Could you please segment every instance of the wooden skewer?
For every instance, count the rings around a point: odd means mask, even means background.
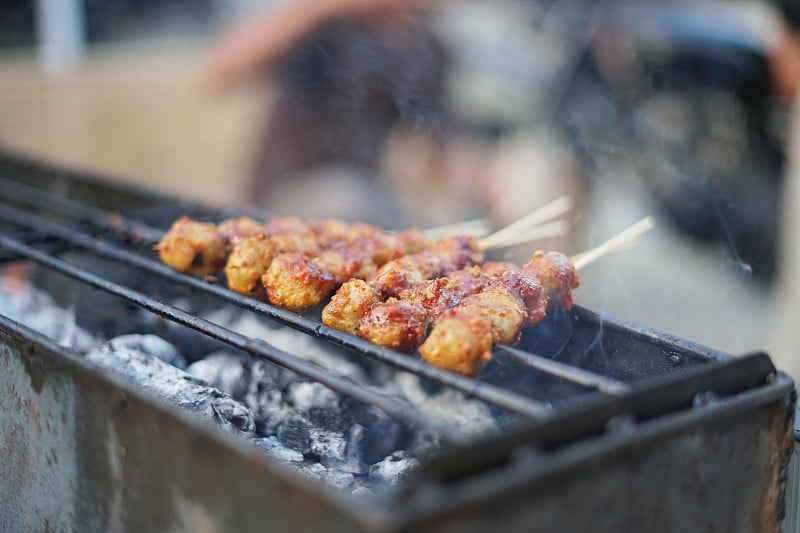
[[[496,249],[539,240],[560,236],[565,234],[569,231],[570,225],[564,221],[554,221],[536,226],[500,242],[485,247],[483,240],[479,242],[479,248],[485,251],[491,249]]]
[[[576,271],[582,269],[603,256],[629,249],[638,236],[653,228],[655,224],[653,216],[648,216],[639,221],[623,231],[597,246],[572,258]]]
[[[568,196],[562,196],[527,215],[504,227],[481,240],[479,246],[484,249],[506,246],[505,241],[516,238],[519,233],[534,227],[554,218],[570,210],[574,204],[574,200]]]
[[[615,254],[624,252],[636,248],[641,242],[637,239],[632,239],[621,244],[613,249],[608,251],[609,254]],[[591,250],[573,255],[570,259],[573,263],[573,265],[575,261],[583,261],[583,259]]]

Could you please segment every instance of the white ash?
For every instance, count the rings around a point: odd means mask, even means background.
[[[175,346],[155,335],[128,334],[118,336],[108,341],[109,345],[116,350],[131,350],[150,355],[156,357],[166,363],[182,369],[186,367],[186,360]]]
[[[276,325],[264,319],[250,313],[238,314],[227,309],[223,308],[208,316],[209,320],[226,325],[230,329],[247,336],[264,340],[270,344],[299,358],[311,361],[337,374],[361,382],[365,381],[365,373],[362,367],[347,360],[336,354],[330,345],[307,334],[288,327]]]
[[[59,308],[48,294],[34,289],[26,283],[13,289],[0,283],[0,313],[11,319],[24,325],[52,339],[61,346],[84,352],[99,344],[101,340],[78,326],[74,310]]]
[[[289,387],[287,397],[294,407],[301,410],[307,411],[313,408],[337,408],[338,404],[338,397],[334,392],[320,384],[314,383],[301,382],[293,384]]]
[[[340,490],[352,489],[356,482],[356,478],[352,473],[340,471],[335,469],[327,468],[319,463],[309,463],[298,468],[298,472],[311,479],[323,481],[331,485]]]
[[[255,428],[254,418],[248,408],[225,393],[200,382],[184,371],[164,362],[155,356],[134,349],[123,347],[125,343],[113,340],[89,351],[85,356],[90,360],[114,373],[122,375],[150,393],[169,403],[188,410],[234,434],[253,435]]]
[[[270,419],[273,413],[284,410],[283,395],[281,391],[281,381],[285,376],[283,371],[263,361],[255,361],[250,368],[250,379],[247,385],[244,398],[244,402],[251,410],[258,422]]]
[[[321,457],[321,462],[326,465],[348,465],[343,470],[359,472],[363,469],[357,461],[347,461],[345,454],[347,446],[347,442],[342,432],[332,432],[313,428],[310,433],[311,452]]]
[[[224,351],[212,353],[186,367],[186,371],[195,378],[223,391],[238,399],[244,398],[250,378],[250,371],[246,362],[243,358]]]
[[[274,436],[253,439],[254,443],[272,457],[284,463],[300,463],[304,461],[304,457],[303,454],[295,450],[285,446]]]
[[[480,401],[467,399],[462,393],[453,389],[446,388],[435,394],[428,393],[422,387],[420,379],[416,376],[405,372],[397,372],[393,381],[398,387],[398,392],[414,406],[436,418],[447,421],[450,425],[466,434],[477,435],[490,434],[498,431],[498,426],[488,407]]]
[[[369,472],[371,476],[382,480],[391,486],[395,486],[401,484],[419,465],[419,461],[413,457],[410,457],[405,451],[398,451],[387,457],[384,460],[372,465]]]

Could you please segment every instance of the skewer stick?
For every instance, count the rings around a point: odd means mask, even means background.
[[[453,235],[468,235],[476,237],[482,237],[490,234],[490,221],[484,217],[478,219],[470,220],[457,223],[438,226],[424,229],[423,231],[426,237],[433,240],[438,240]]]
[[[653,228],[655,224],[653,216],[648,216],[639,221],[628,228],[599,245],[585,252],[575,255],[572,260],[576,270],[580,270],[603,256],[629,249],[638,236]]]
[[[570,227],[568,223],[564,221],[554,221],[533,227],[524,232],[519,233],[491,246],[484,246],[483,239],[479,244],[479,248],[482,250],[494,249],[512,246],[518,244],[536,241],[559,236],[566,234]]]
[[[504,241],[513,238],[519,233],[552,219],[570,210],[574,204],[574,200],[570,197],[565,195],[547,204],[490,235],[481,240],[479,246],[483,249],[504,246],[506,245]]]
[[[641,242],[637,239],[632,239],[621,244],[613,249],[608,251],[609,254],[615,254],[624,252],[636,248]],[[573,263],[577,261],[582,261],[583,259],[591,250],[583,252],[573,255],[570,259]]]

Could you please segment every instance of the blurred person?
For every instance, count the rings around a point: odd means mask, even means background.
[[[273,73],[278,87],[259,142],[247,199],[261,206],[281,212],[290,209],[296,215],[354,215],[380,222],[396,222],[401,213],[377,176],[386,142],[391,132],[402,123],[426,136],[431,143],[438,143],[444,127],[443,102],[444,52],[429,28],[426,15],[421,8],[434,2],[421,0],[320,0],[313,2],[292,1],[266,7],[230,27],[216,44],[211,63],[211,76],[216,85],[227,86],[242,79]]]
[[[308,216],[327,215],[360,218],[387,225],[432,225],[488,214],[499,226],[519,217],[569,190],[582,198],[579,174],[570,154],[549,135],[529,132],[530,123],[518,124],[520,132],[508,131],[499,140],[468,134],[450,108],[447,81],[454,68],[431,20],[435,0],[320,0],[316,2],[289,2],[264,8],[229,28],[215,46],[211,62],[211,78],[222,88],[248,77],[257,78],[272,72],[277,80],[277,92],[258,146],[248,200],[277,212]],[[525,20],[513,20],[526,36]],[[512,20],[519,14],[509,11],[502,15]],[[527,96],[532,89],[524,86],[520,92]],[[500,96],[496,104],[509,106]],[[453,4],[452,9],[471,9]],[[505,9],[492,4],[494,11]]]

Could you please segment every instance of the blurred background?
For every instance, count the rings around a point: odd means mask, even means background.
[[[438,2],[418,0],[284,0],[0,0],[0,148],[215,205],[256,205],[280,215],[333,216],[370,221],[389,227],[428,226],[485,216],[500,227],[565,193],[576,199],[571,232],[560,238],[499,253],[520,260],[537,247],[552,247],[570,254],[587,249],[646,215],[654,215],[658,224],[633,251],[604,259],[586,269],[576,302],[732,353],[769,349],[779,365],[793,373],[800,357],[791,333],[794,294],[785,243],[792,238],[792,208],[785,208],[790,172],[792,98],[800,66],[791,26],[780,9],[769,2],[731,1],[698,2],[583,0],[512,0]]]

